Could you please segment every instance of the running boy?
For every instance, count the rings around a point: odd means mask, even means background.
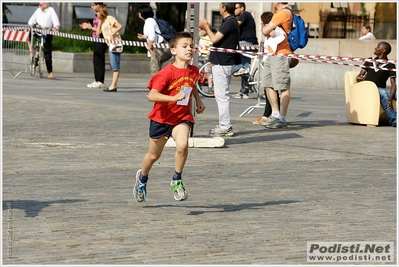
[[[149,134],[150,138],[148,153],[143,157],[142,168],[137,171],[135,184],[133,190],[133,194],[138,202],[146,202],[146,187],[150,170],[154,163],[158,160],[169,137],[172,137],[176,143],[175,164],[175,170],[172,177],[171,186],[175,200],[180,201],[186,200],[188,196],[182,181],[182,173],[188,154],[188,143],[190,130],[195,122],[190,108],[192,103],[191,94],[195,99],[196,107],[196,111],[199,115],[204,111],[205,107],[200,98],[196,87],[196,83],[199,76],[199,68],[189,64],[193,56],[194,50],[193,36],[187,32],[178,32],[170,41],[170,51],[175,56],[175,61],[156,73],[151,79],[148,85],[149,92],[148,97],[149,101],[154,102],[154,106],[148,116],[150,120]]]

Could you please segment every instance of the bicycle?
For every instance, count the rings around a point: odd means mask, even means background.
[[[259,90],[260,79],[258,71],[258,64],[262,69],[264,68],[263,61],[259,61],[258,55],[244,54],[243,55],[252,59],[251,66],[249,74],[244,75],[244,79],[242,79],[242,87],[251,91],[249,92],[256,92],[257,95]],[[198,92],[202,95],[206,97],[214,97],[214,93],[209,91],[213,85],[212,62],[208,62],[202,66],[199,70],[200,75],[197,84]]]
[[[199,93],[206,97],[214,97],[213,88],[213,80],[212,67],[212,63],[210,62],[206,62],[208,63],[203,64],[199,70],[200,75],[197,81],[197,88]]]
[[[248,90],[249,90],[250,93],[254,93],[254,91],[257,95],[259,92],[259,86],[260,82],[259,71],[258,67],[260,66],[261,69],[264,69],[263,61],[261,60],[259,63],[259,56],[257,55],[248,54],[244,53],[243,56],[251,58],[251,61],[250,70],[248,74],[244,75],[241,83],[242,87]]]
[[[34,43],[33,50],[33,57],[30,53],[31,58],[30,69],[30,74],[33,78],[35,76],[37,69],[40,76],[38,77],[43,78],[45,60],[44,59],[44,50],[43,52],[45,39],[45,34],[38,32],[36,32],[32,30],[31,33],[31,40],[33,45]]]

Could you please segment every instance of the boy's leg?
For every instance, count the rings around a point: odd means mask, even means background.
[[[172,132],[172,136],[176,143],[175,165],[175,171],[181,173],[183,170],[188,154],[188,142],[190,131],[190,126],[185,123],[181,123],[174,127]]]
[[[160,156],[162,154],[163,148],[166,143],[167,139],[162,137],[158,139],[150,139],[149,151],[147,153],[144,157],[142,165],[142,169],[139,169],[136,174],[135,184],[133,188],[133,194],[137,201],[140,202],[146,201],[146,186],[148,178],[148,174],[151,168],[155,162]]]
[[[174,198],[177,201],[183,201],[187,199],[188,195],[183,183],[181,179],[181,174],[183,170],[188,154],[188,141],[190,130],[190,126],[185,123],[181,123],[173,128],[172,135],[176,143],[175,166],[175,171],[171,183],[171,188],[173,192]]]
[[[143,159],[141,172],[143,176],[147,176],[154,163],[158,160],[162,153],[164,147],[167,141],[167,139],[163,137],[156,139],[154,139],[150,138],[149,145],[149,150]]]

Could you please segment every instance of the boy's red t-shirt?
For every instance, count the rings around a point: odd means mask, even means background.
[[[173,65],[173,63],[170,63],[154,75],[151,79],[148,85],[148,89],[150,90],[154,89],[165,95],[175,95],[180,91],[183,86],[192,88],[188,106],[179,105],[175,102],[154,102],[153,108],[148,115],[148,118],[162,124],[176,125],[185,120],[195,123],[191,108],[192,101],[191,96],[194,90],[196,90],[196,83],[199,76],[199,70],[197,66],[190,65],[185,69],[178,68]]]

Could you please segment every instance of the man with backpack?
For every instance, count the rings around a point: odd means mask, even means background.
[[[266,93],[272,109],[272,114],[261,124],[268,128],[285,128],[287,125],[285,117],[287,113],[290,100],[290,67],[291,59],[283,56],[268,56],[265,62],[265,66],[262,79],[262,85],[266,88]],[[273,16],[270,22],[262,27],[262,33],[266,36],[273,36],[275,27],[279,27],[283,29],[285,33],[285,39],[277,45],[276,51],[265,51],[265,52],[281,54],[293,54],[288,41],[287,35],[291,32],[292,28],[293,16],[290,9],[287,9],[288,5],[288,2],[274,2],[274,7],[277,11]],[[278,96],[278,91],[280,91],[280,107],[279,109]]]
[[[141,40],[147,40],[148,57],[151,57],[150,62],[150,73],[153,75],[159,71],[162,67],[162,64],[168,60],[172,57],[172,55],[169,48],[153,48],[153,43],[162,44],[167,44],[167,40],[163,36],[160,26],[165,24],[159,25],[154,17],[154,12],[151,6],[147,4],[142,4],[138,9],[138,17],[144,21],[143,34],[138,33],[137,37]]]

